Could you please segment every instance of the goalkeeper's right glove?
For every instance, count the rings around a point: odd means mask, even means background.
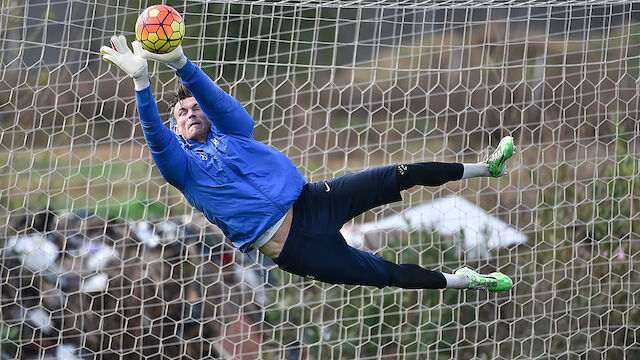
[[[122,35],[110,37],[113,48],[104,45],[100,49],[103,54],[103,59],[124,71],[133,78],[136,90],[142,90],[150,86],[147,62],[141,55],[142,51],[142,45],[136,41],[132,42],[133,54],[127,45],[126,38]]]
[[[150,60],[154,60],[165,64],[174,70],[179,70],[187,63],[187,59],[184,53],[182,48],[180,44],[176,49],[168,53],[161,54],[153,53],[145,49],[142,50],[141,55],[144,58]]]

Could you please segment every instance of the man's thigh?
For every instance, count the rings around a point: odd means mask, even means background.
[[[299,232],[290,241],[285,252],[278,262],[284,270],[303,276],[328,283],[359,285],[367,285],[381,287],[387,286],[389,282],[389,276],[385,260],[378,256],[349,246],[339,232],[321,234],[317,233]]]
[[[366,211],[381,205],[401,200],[400,194],[397,188],[395,176],[395,166],[384,167],[372,169],[352,174],[347,174],[331,180],[308,184],[310,198],[306,201],[317,213],[312,221],[317,221],[316,225],[321,227],[325,226],[332,230],[340,229],[344,223]],[[329,230],[323,227],[323,231]]]

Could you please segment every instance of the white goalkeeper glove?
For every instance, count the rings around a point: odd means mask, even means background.
[[[122,35],[117,36],[112,36],[110,40],[113,47],[103,46],[99,49],[103,54],[103,59],[108,62],[116,66],[133,78],[136,90],[142,90],[150,86],[150,82],[147,64],[147,62],[141,55],[143,50],[141,44],[137,41],[132,42],[133,54],[127,45],[126,38]]]
[[[144,59],[153,60],[160,62],[165,64],[174,70],[179,70],[187,63],[187,59],[184,53],[182,48],[180,44],[176,49],[168,53],[162,54],[153,53],[147,50],[143,49],[141,55]]]

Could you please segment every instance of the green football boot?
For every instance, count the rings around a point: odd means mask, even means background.
[[[501,292],[510,290],[513,286],[513,281],[507,276],[501,273],[496,272],[486,275],[480,274],[466,267],[458,269],[455,273],[457,275],[466,275],[469,279],[469,289],[486,289],[490,292]]]
[[[507,136],[501,140],[496,149],[484,162],[484,165],[489,169],[490,177],[498,177],[502,176],[506,174],[506,163],[508,159],[512,157],[516,149],[514,143],[513,137]]]

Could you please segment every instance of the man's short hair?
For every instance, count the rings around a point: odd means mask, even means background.
[[[169,106],[168,110],[170,117],[173,117],[173,112],[175,107],[180,101],[193,96],[183,83],[180,83],[176,90],[169,92],[168,102]]]

